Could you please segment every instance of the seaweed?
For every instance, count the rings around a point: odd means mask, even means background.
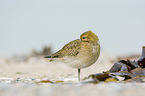
[[[131,61],[128,59],[126,60],[121,60],[115,63],[114,64],[108,71],[101,73],[93,74],[88,76],[86,79],[91,77],[96,83],[101,82],[145,82],[145,59],[140,60],[140,59],[137,61],[133,60],[135,61]],[[123,79],[120,79],[121,78]]]

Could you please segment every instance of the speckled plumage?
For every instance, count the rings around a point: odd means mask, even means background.
[[[57,52],[53,54],[52,55],[51,57],[52,61],[56,59],[54,58],[60,58],[61,61],[72,67],[80,70],[80,69],[88,67],[95,63],[98,58],[100,54],[100,46],[98,37],[91,31],[86,31],[88,32],[84,32],[80,37],[80,39],[77,39],[72,41],[65,45],[62,49]]]

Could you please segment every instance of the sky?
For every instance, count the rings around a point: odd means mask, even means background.
[[[32,49],[41,50],[45,46],[52,46],[53,52],[57,51],[63,47],[66,44],[71,41],[79,38],[82,33],[86,31],[91,30],[98,35],[101,45],[101,49],[113,55],[120,56],[118,55],[140,54],[142,46],[145,46],[145,0],[0,0],[0,56],[10,56],[18,54],[25,54],[31,52]]]

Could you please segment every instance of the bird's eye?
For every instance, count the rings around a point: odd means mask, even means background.
[[[84,39],[86,39],[86,37],[81,38]]]

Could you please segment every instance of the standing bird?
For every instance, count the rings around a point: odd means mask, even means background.
[[[51,61],[52,61],[59,58],[59,60],[63,62],[64,63],[65,63],[73,68],[78,69],[78,79],[80,82],[80,71],[83,67],[84,68],[88,67],[95,63],[98,58],[100,54],[100,46],[98,37],[90,30],[91,31],[83,32],[85,33],[81,34],[80,39],[77,39],[72,41],[67,44],[61,49],[57,52],[53,54],[51,55],[53,56],[47,56],[43,58],[51,58],[50,62]]]

